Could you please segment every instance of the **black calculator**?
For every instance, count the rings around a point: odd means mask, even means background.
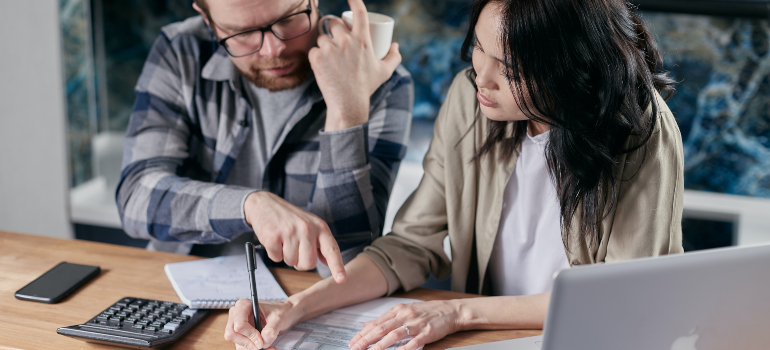
[[[188,308],[185,304],[139,298],[125,297],[83,324],[58,328],[56,333],[91,342],[134,348],[163,348],[172,344],[209,314],[208,310]]]

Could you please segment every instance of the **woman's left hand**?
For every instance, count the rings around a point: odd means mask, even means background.
[[[460,300],[448,300],[446,301],[431,301],[397,305],[376,319],[365,324],[364,328],[353,337],[349,344],[351,350],[365,350],[370,344],[374,344],[369,350],[381,350],[386,349],[405,337],[410,336],[415,338],[397,350],[416,350],[424,345],[438,340],[460,330]]]

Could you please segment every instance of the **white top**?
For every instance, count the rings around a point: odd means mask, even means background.
[[[549,131],[533,137],[528,133],[522,142],[521,151],[514,170],[505,189],[503,207],[497,235],[489,264],[491,295],[525,295],[542,293],[551,290],[553,274],[569,266],[561,236],[560,208],[553,181],[547,169],[545,152]]]

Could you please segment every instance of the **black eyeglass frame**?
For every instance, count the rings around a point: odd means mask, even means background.
[[[312,0],[308,2],[308,6],[305,10],[293,13],[283,17],[264,27],[252,29],[234,34],[218,40],[218,44],[224,47],[228,54],[233,57],[242,57],[247,56],[259,51],[264,44],[264,40],[265,32],[269,31],[279,39],[283,41],[294,39],[308,33],[312,26],[312,21],[310,16],[312,12]],[[238,55],[233,54],[225,43],[229,39],[239,35],[257,32],[255,31],[260,31],[262,35],[262,39],[258,48],[255,50],[246,54]],[[310,24],[307,30],[300,34],[287,38],[283,38],[272,30],[272,27],[282,21],[294,16],[300,15],[304,13],[307,17]],[[212,23],[216,26],[213,20],[209,19]]]

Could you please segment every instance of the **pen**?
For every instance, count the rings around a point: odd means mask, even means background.
[[[255,322],[255,328],[261,333],[262,330],[260,317],[258,301],[258,295],[255,277],[256,264],[255,259],[255,250],[253,244],[250,242],[246,242],[245,245],[247,261],[247,268],[249,275],[250,288],[251,292],[252,308],[254,318]]]

